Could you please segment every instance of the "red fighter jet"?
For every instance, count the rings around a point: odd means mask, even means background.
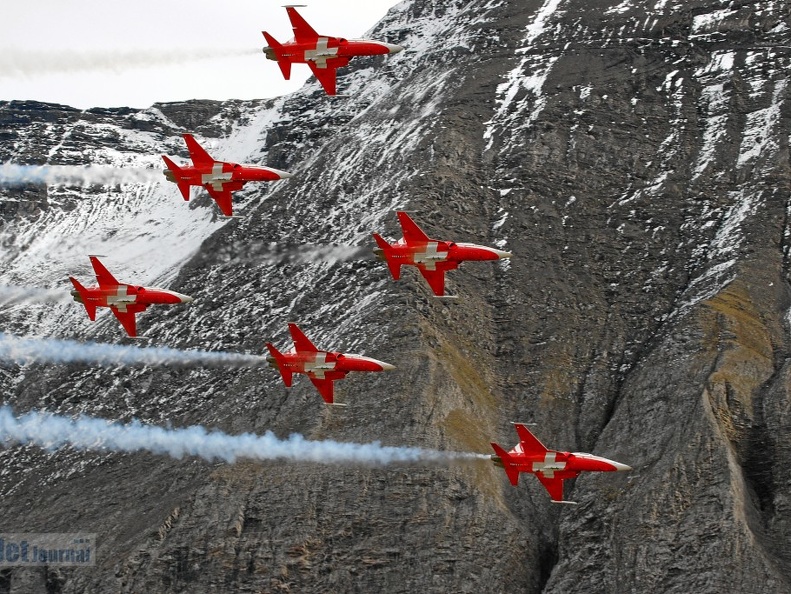
[[[164,175],[168,181],[176,183],[186,202],[190,200],[190,186],[201,186],[205,188],[226,216],[232,216],[232,192],[242,189],[245,183],[253,181],[273,181],[293,177],[290,173],[267,167],[242,165],[228,162],[216,161],[199,145],[192,135],[183,133],[193,165],[180,167],[165,155],[161,156],[167,165]]]
[[[532,434],[524,424],[514,423],[520,442],[508,453],[496,443],[491,444],[497,455],[490,456],[493,462],[504,469],[512,485],[517,486],[520,472],[534,473],[549,493],[553,503],[575,503],[563,500],[563,480],[576,477],[581,471],[598,471],[602,472],[623,471],[630,471],[631,467],[605,458],[585,453],[562,452],[548,449]]]
[[[436,297],[444,297],[445,283],[445,272],[456,269],[464,261],[498,260],[511,257],[510,253],[500,250],[468,243],[459,243],[433,240],[429,238],[405,212],[398,211],[397,215],[403,231],[403,238],[394,244],[390,244],[375,232],[373,236],[380,249],[373,250],[378,257],[386,261],[394,280],[400,279],[400,269],[402,265],[415,265],[426,280]]]
[[[130,337],[136,337],[136,323],[135,314],[145,311],[151,304],[169,304],[188,303],[194,301],[191,297],[172,291],[156,288],[151,288],[121,283],[106,269],[96,256],[90,256],[90,260],[96,275],[98,287],[85,288],[73,277],[69,277],[75,289],[71,293],[75,301],[83,304],[91,321],[95,321],[97,307],[109,307]]]
[[[285,6],[294,31],[294,40],[282,44],[266,32],[262,32],[269,46],[262,49],[268,59],[277,61],[285,79],[290,80],[291,67],[292,63],[307,63],[329,96],[336,95],[336,69],[347,65],[352,57],[390,54],[402,51],[402,46],[369,40],[353,40],[319,35],[302,17],[293,6]]]
[[[281,353],[270,343],[265,344],[271,355],[267,359],[271,366],[279,369],[286,387],[292,387],[293,373],[302,373],[308,376],[327,404],[334,404],[333,385],[334,380],[342,379],[351,371],[386,371],[394,369],[393,365],[361,355],[319,350],[294,323],[289,323],[288,327],[294,342],[294,350],[288,353]]]

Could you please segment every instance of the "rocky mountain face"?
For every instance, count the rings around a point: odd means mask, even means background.
[[[490,453],[489,442],[516,443],[510,421],[537,422],[536,433],[550,447],[599,454],[632,465],[631,474],[586,474],[566,484],[566,496],[579,506],[553,506],[539,482],[526,475],[514,489],[493,465],[382,468],[246,462],[232,465],[143,454],[89,453],[10,445],[0,452],[3,532],[97,532],[97,567],[90,569],[15,569],[0,571],[0,592],[327,592],[787,592],[791,587],[791,448],[789,240],[789,59],[789,6],[781,1],[722,2],[660,0],[507,2],[407,0],[397,5],[369,35],[408,47],[402,55],[357,60],[338,81],[345,98],[328,99],[314,80],[294,95],[271,101],[156,105],[148,110],[88,110],[19,102],[0,104],[0,162],[161,168],[160,153],[186,156],[179,133],[194,132],[218,158],[269,165],[295,173],[294,179],[236,193],[240,219],[223,220],[205,195],[185,205],[174,186],[155,183],[49,187],[29,185],[0,188],[0,284],[64,290],[67,273],[89,278],[87,254],[98,252],[122,276],[194,296],[189,307],[152,309],[140,316],[140,329],[154,345],[261,353],[266,340],[286,346],[286,321],[297,321],[318,345],[363,353],[397,365],[390,374],[354,374],[336,386],[343,409],[326,407],[305,377],[287,392],[273,369],[228,370],[25,365],[0,367],[3,400],[14,407],[180,426],[199,424],[233,433],[248,431]],[[394,284],[384,264],[360,254],[374,230],[397,238],[395,208],[407,208],[432,237],[496,245],[514,252],[511,262],[466,265],[447,278],[457,301],[435,300],[412,269]],[[65,302],[6,304],[0,315],[6,332],[127,343],[108,314],[92,325],[78,305]]]

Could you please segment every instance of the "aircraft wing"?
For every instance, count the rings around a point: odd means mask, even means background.
[[[135,314],[147,309],[145,305],[141,305],[135,306],[127,305],[121,309],[121,308],[115,306],[111,306],[110,309],[119,321],[130,337],[136,337],[136,321]]]
[[[308,61],[307,63],[318,80],[328,95],[337,95],[337,89],[336,78],[337,70],[336,68],[328,65],[324,68],[320,67],[313,61]]]
[[[289,323],[288,325],[295,347],[298,352],[319,352],[319,350],[305,335],[297,325],[293,323]]]
[[[312,28],[296,10],[294,7],[288,6],[286,8],[288,16],[291,22],[294,34],[294,38],[297,43],[316,41],[319,37],[318,33]]]
[[[312,373],[308,375],[311,381],[327,404],[333,404],[334,400],[334,380],[330,379],[322,379],[315,377]]]
[[[100,287],[115,287],[121,285],[115,278],[105,267],[96,256],[90,256],[90,260],[94,270],[98,283]]]
[[[445,282],[445,271],[441,269],[429,270],[422,264],[417,266],[418,269],[430,286],[434,294],[439,297],[444,296]]]
[[[549,493],[550,496],[553,501],[563,501],[563,480],[565,479],[554,477],[556,478],[548,478],[539,472],[535,474],[539,480]]]
[[[548,451],[548,450],[529,430],[524,424],[518,423],[514,423],[514,425],[525,453],[540,453],[542,454]]]
[[[217,190],[210,184],[205,184],[204,187],[217,204],[225,216],[233,216],[232,209],[232,197],[231,190],[224,185],[221,190]]]
[[[210,167],[216,162],[198,143],[191,134],[184,133],[183,137],[187,145],[187,147],[194,165],[199,168],[204,167]]]
[[[415,222],[410,218],[406,212],[401,211],[397,211],[398,219],[403,231],[403,236],[406,244],[425,243],[432,241]]]

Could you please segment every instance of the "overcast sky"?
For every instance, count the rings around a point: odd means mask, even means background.
[[[92,107],[147,107],[155,102],[192,99],[267,98],[298,89],[311,73],[306,65],[294,65],[290,82],[284,81],[276,63],[266,59],[261,50],[266,44],[261,31],[266,30],[282,42],[293,37],[283,0],[134,0],[126,3],[115,0],[30,0],[5,4],[3,12],[3,33],[0,39],[0,100],[28,99],[65,104],[82,109]],[[398,0],[317,0],[298,10],[319,33],[350,38],[362,37]]]

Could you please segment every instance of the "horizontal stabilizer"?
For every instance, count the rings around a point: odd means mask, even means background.
[[[293,373],[289,370],[285,369],[283,365],[283,354],[279,351],[270,343],[266,343],[266,346],[274,360],[280,373],[286,387],[291,387],[293,384]]]
[[[96,313],[96,305],[88,301],[86,293],[87,293],[87,289],[73,277],[69,277],[69,278],[80,298],[79,300],[84,306],[91,321],[95,321]]]
[[[182,168],[178,166],[175,162],[165,155],[161,155],[168,169],[176,173],[181,172]]]
[[[267,57],[274,58],[278,64],[285,80],[290,80],[291,68],[291,61],[287,59],[282,58],[281,54],[283,46],[272,36],[263,30],[262,33],[269,45],[269,50],[265,50]]]
[[[574,506],[578,505],[578,502],[571,501],[565,500],[550,500],[551,503],[559,504],[574,505]]]
[[[179,181],[182,169],[167,156],[163,155],[162,157],[165,162],[167,167],[173,174],[172,181],[175,181],[185,201],[189,201],[190,197],[190,185],[186,182]]]
[[[282,48],[282,44],[279,42],[271,35],[267,31],[262,31],[262,34],[271,48],[275,50],[279,50]]]
[[[517,486],[519,478],[519,471],[514,465],[511,456],[502,447],[495,443],[491,443],[491,445],[498,457],[499,457],[507,476],[512,485]]]
[[[373,237],[380,248],[385,251],[385,252],[391,248],[391,246],[382,236],[377,233],[372,233]]]
[[[400,280],[401,263],[392,259],[390,256],[392,246],[383,238],[378,233],[372,233],[374,238],[381,251],[381,256],[386,262],[394,280]]]

